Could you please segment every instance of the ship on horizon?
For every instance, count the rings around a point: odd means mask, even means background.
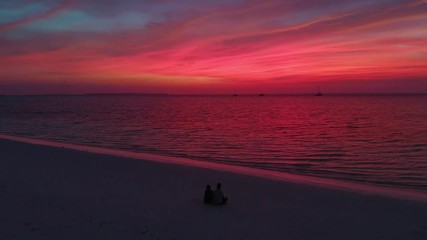
[[[324,95],[320,92],[319,88],[317,92],[315,95],[316,96],[322,96]]]

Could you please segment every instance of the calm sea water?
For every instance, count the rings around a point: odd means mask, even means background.
[[[333,179],[427,191],[427,95],[361,95],[357,96],[236,96],[71,96],[0,97],[0,133],[78,144],[183,157],[203,161],[209,161]]]

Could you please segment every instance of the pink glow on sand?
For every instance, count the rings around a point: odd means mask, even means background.
[[[0,135],[1,139],[23,142],[32,144],[50,146],[100,154],[106,154],[121,157],[137,159],[148,161],[152,161],[167,164],[174,164],[192,167],[212,169],[222,171],[245,175],[249,175],[269,179],[280,181],[292,182],[300,184],[305,184],[317,186],[325,188],[339,189],[349,191],[358,192],[371,195],[378,195],[396,198],[408,199],[427,202],[427,195],[422,192],[405,190],[396,188],[392,189],[378,186],[366,185],[322,178],[298,175],[281,172],[250,168],[241,166],[228,165],[217,163],[193,160],[185,158],[166,156],[154,155],[156,154],[130,152],[128,151],[86,146],[82,146],[73,144],[48,141],[44,140],[5,135]]]

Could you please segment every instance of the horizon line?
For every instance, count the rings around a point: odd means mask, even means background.
[[[236,93],[147,93],[141,92],[137,93],[127,92],[113,92],[99,93],[96,92],[92,93],[57,93],[35,94],[0,94],[0,97],[10,97],[19,96],[23,97],[28,96],[136,96],[140,95],[149,96],[314,96],[315,93],[256,93],[244,93],[240,94]],[[323,93],[324,96],[349,95],[427,95],[427,92],[415,92],[411,93],[405,92],[396,92],[392,93],[380,92],[369,92],[347,93]]]

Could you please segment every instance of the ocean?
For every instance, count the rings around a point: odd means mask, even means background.
[[[208,161],[331,179],[419,191],[427,191],[427,95],[328,95],[320,97],[311,96],[202,96],[151,95],[83,95],[79,96],[0,96],[0,134],[6,134],[82,145],[189,158],[200,161]]]

